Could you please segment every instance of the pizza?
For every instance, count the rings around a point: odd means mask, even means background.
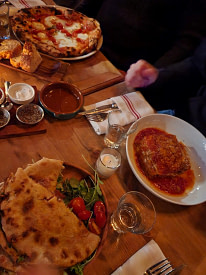
[[[39,51],[50,55],[59,58],[76,57],[84,55],[96,50],[101,37],[101,29],[98,21],[72,9],[56,6],[36,6],[38,7],[27,8],[19,10],[11,19],[11,26],[14,33],[18,39],[22,42],[30,41],[36,46]]]

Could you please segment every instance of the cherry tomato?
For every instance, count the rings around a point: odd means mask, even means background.
[[[80,197],[75,197],[77,198],[73,198],[68,205],[70,209],[71,207],[73,211],[76,215],[77,214],[82,211],[86,209],[85,203],[83,199]]]
[[[97,212],[101,212],[105,213],[106,209],[104,203],[101,201],[97,201],[96,203],[95,201],[94,208],[94,213],[95,217]]]
[[[100,235],[101,233],[101,229],[95,222],[94,218],[91,218],[88,223],[88,227],[91,232],[95,234]]]
[[[105,226],[106,222],[106,216],[104,212],[97,212],[95,216],[95,223],[101,228],[103,228]]]
[[[78,215],[79,219],[84,220],[88,220],[90,217],[91,216],[91,212],[88,210],[84,210],[82,211],[77,213],[77,217]]]

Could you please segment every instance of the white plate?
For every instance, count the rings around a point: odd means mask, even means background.
[[[72,61],[81,60],[89,57],[93,55],[97,52],[99,51],[102,46],[103,42],[103,37],[102,35],[98,42],[98,44],[96,50],[93,51],[87,54],[81,56],[73,57],[57,58],[60,60],[68,61]]]
[[[206,201],[206,139],[198,130],[188,123],[176,117],[168,115],[162,114],[152,114],[139,119],[137,128],[135,132],[127,137],[126,145],[126,149],[127,157],[129,164],[134,174],[141,184],[147,189],[155,195],[162,199],[175,204],[184,205],[194,205],[199,204]],[[138,169],[135,162],[134,156],[133,143],[137,133],[143,129],[149,127],[153,127],[161,129],[171,134],[176,135],[177,139],[187,146],[191,163],[195,176],[195,183],[192,190],[189,191],[186,195],[180,196],[174,196],[165,194],[157,190]]]

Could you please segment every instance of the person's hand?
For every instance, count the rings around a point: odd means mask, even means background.
[[[152,65],[151,64],[144,60],[138,60],[136,63],[132,64],[126,74],[125,78],[125,82],[128,87],[136,88],[141,87],[145,87],[155,82],[158,77],[159,74],[158,69],[157,69]]]

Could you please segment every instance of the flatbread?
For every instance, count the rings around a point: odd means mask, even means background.
[[[37,182],[33,180],[34,176],[39,176],[38,171],[41,171],[41,176],[47,178],[49,170],[52,174],[50,180],[53,182],[55,173],[47,167],[51,168],[50,164],[58,163],[51,161],[43,160],[24,169],[18,168],[16,174],[9,177],[5,186],[5,198],[0,205],[3,212],[2,221],[2,228],[8,241],[18,251],[19,255],[26,255],[27,263],[38,264],[47,264],[62,268],[70,267],[84,260],[94,252],[100,241],[100,237],[88,231],[84,224],[76,216],[69,208],[67,208],[63,201],[59,199],[49,190]],[[42,167],[46,168],[42,173]],[[58,166],[62,166],[61,161]]]
[[[32,164],[29,164],[24,170],[28,176],[45,187],[52,192],[54,192],[56,188],[57,180],[60,173],[64,168],[63,163],[63,161],[54,159],[49,159],[44,157],[40,160]]]

